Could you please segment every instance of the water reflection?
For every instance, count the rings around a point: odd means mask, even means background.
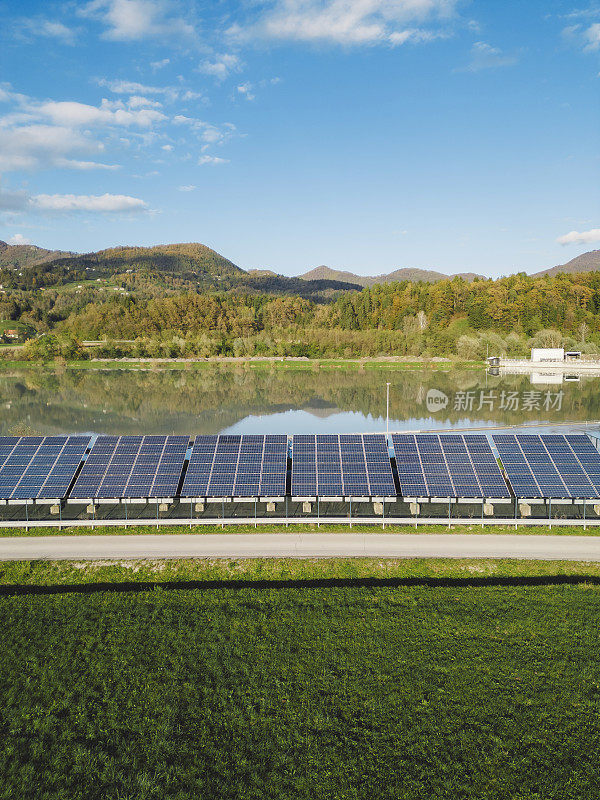
[[[461,426],[516,425],[549,422],[559,425],[569,422],[593,420],[600,418],[600,379],[582,375],[579,382],[532,382],[530,375],[488,375],[482,370],[401,370],[396,368],[314,367],[275,368],[233,365],[209,365],[200,369],[104,370],[48,370],[41,367],[0,372],[0,431],[5,434],[23,425],[45,434],[69,432],[127,433],[308,432],[385,431],[385,383],[390,380],[390,429],[438,429]]]

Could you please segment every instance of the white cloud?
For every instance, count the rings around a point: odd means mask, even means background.
[[[103,146],[83,134],[65,127],[41,124],[11,127],[7,129],[0,128],[0,173],[16,170],[29,170],[53,167],[63,167],[79,169],[104,168],[110,166],[90,161],[79,161],[73,158],[73,154],[97,154],[103,150]]]
[[[276,0],[274,4],[268,5],[253,22],[245,26],[235,24],[227,31],[232,38],[243,39],[257,37],[279,40],[290,40],[314,42],[327,42],[345,45],[367,45],[379,44],[398,45],[407,42],[427,41],[440,36],[439,32],[415,28],[413,24],[447,21],[453,16],[459,0]]]
[[[167,66],[170,62],[170,58],[165,58],[158,61],[150,62],[150,66],[153,71],[159,70]]]
[[[590,52],[600,49],[600,22],[595,22],[587,27],[579,23],[565,27],[562,32],[563,36],[577,46],[582,47],[584,51]]]
[[[123,195],[106,194],[102,195],[48,194],[30,195],[23,191],[13,192],[0,189],[0,211],[21,212],[67,213],[82,211],[102,213],[125,212],[139,212],[148,210],[148,204],[139,198]]]
[[[52,195],[42,194],[30,198],[30,206],[43,211],[58,212],[88,211],[106,213],[130,211],[140,211],[147,210],[148,206],[143,200],[131,196],[106,194],[102,195],[80,195],[68,194],[62,195],[58,194]]]
[[[75,31],[60,22],[39,17],[35,17],[21,20],[21,27],[22,31],[25,35],[56,39],[70,45],[75,43]]]
[[[249,82],[245,82],[245,83],[237,86],[237,92],[248,100],[251,101],[255,99],[255,95],[253,91],[253,85]]]
[[[470,62],[465,71],[476,72],[483,70],[511,66],[517,63],[518,59],[518,54],[506,54],[500,48],[494,47],[483,41],[480,41],[473,44],[470,53]]]
[[[195,190],[196,190],[197,186],[193,185],[189,184],[191,185],[182,185],[177,188],[181,192],[191,192]]]
[[[150,38],[174,37],[189,40],[194,38],[195,32],[193,26],[181,17],[172,14],[175,5],[167,0],[92,0],[78,12],[81,16],[99,20],[108,27],[103,34],[103,38],[115,41],[139,41]]]
[[[206,144],[221,144],[235,132],[235,126],[230,123],[225,123],[219,127],[210,123],[183,115],[176,115],[173,119],[173,123],[177,125],[188,126],[197,133],[202,141]]]
[[[103,170],[112,171],[120,169],[120,166],[116,164],[109,164],[97,162],[74,159],[68,159],[57,159],[53,166],[60,168],[64,168],[82,171],[98,170]]]
[[[15,246],[31,245],[31,241],[23,236],[22,234],[16,233],[7,240],[7,244]]]
[[[179,87],[165,86],[162,87],[142,84],[134,81],[120,80],[108,80],[103,78],[96,81],[98,85],[105,88],[116,94],[124,94],[137,96],[154,95],[163,95],[170,100],[176,100],[181,91]]]
[[[202,155],[198,161],[198,165],[209,165],[214,166],[229,163],[229,160],[222,158],[209,155]]]
[[[145,128],[151,128],[156,123],[166,120],[165,114],[156,110],[147,108],[137,109],[126,108],[124,104],[112,103],[104,99],[99,107],[73,101],[46,101],[39,104],[33,104],[29,107],[31,111],[49,119],[56,124],[75,127],[85,127],[102,125],[133,126]]]
[[[572,231],[560,237],[556,240],[560,245],[577,244],[588,244],[600,242],[600,228],[597,228],[582,232]]]
[[[204,73],[212,76],[221,81],[228,77],[231,73],[240,71],[242,67],[242,63],[237,55],[225,53],[215,56],[213,60],[206,60],[199,65],[199,70]]]
[[[148,98],[136,95],[128,98],[127,105],[130,109],[149,108],[162,108],[162,104],[160,102],[151,100]]]
[[[586,50],[598,50],[600,47],[600,23],[594,23],[584,32],[584,37],[587,43],[586,46]]]
[[[168,152],[172,152],[174,149],[173,145],[169,144],[165,144],[160,148],[164,151]]]

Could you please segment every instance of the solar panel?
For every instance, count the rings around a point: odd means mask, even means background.
[[[194,441],[181,492],[182,497],[206,497],[218,438],[215,434],[215,436],[197,436]]]
[[[498,434],[493,437],[508,478],[516,497],[549,499],[558,498],[595,498],[600,496],[600,455],[595,449],[587,436],[539,435],[524,435]]]
[[[380,497],[396,497],[396,488],[392,472],[387,440],[383,434],[366,434],[361,437],[363,444],[368,481],[370,489],[369,495]],[[348,490],[345,494],[352,494]]]
[[[316,437],[312,435],[294,435],[292,441],[292,469],[291,490],[292,496],[315,496],[317,492],[316,449]]]
[[[220,436],[199,436],[195,439],[181,492],[182,497],[274,497],[286,495],[287,450],[287,435],[250,435],[238,436],[224,435]]]
[[[396,492],[386,440],[383,434],[359,435],[347,435],[328,434],[324,435],[297,435],[292,438],[292,496],[348,497],[395,496]]]
[[[189,442],[189,436],[98,436],[70,493],[70,499],[120,498],[137,499],[167,497],[176,494]]]
[[[63,499],[81,462],[90,441],[90,436],[50,436],[48,437],[0,437],[0,498],[8,500],[51,499]]]
[[[443,435],[421,434],[394,434],[392,438],[401,490],[401,494],[406,497],[454,497],[474,499],[495,498],[509,498],[510,494],[486,437],[482,435],[447,434]]]

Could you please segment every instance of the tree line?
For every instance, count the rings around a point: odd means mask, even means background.
[[[109,355],[186,356],[236,355],[363,356],[392,355],[454,356],[465,359],[477,359],[489,354],[524,355],[531,346],[568,346],[594,353],[600,344],[600,272],[582,274],[532,277],[521,274],[498,279],[467,281],[457,277],[432,284],[405,282],[374,286],[348,293],[327,304],[296,296],[279,297],[268,294],[249,294],[242,291],[218,293],[176,292],[163,296],[129,293],[86,302],[81,296],[69,311],[68,301],[55,297],[53,322],[50,311],[44,322],[48,336],[30,342],[28,353],[66,348],[71,352],[83,340],[106,340],[105,350]],[[19,311],[18,300],[0,302],[12,319]],[[24,312],[21,318],[35,326],[35,314]]]

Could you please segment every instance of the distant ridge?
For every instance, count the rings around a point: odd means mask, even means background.
[[[534,273],[534,276],[540,276],[544,275],[553,276],[562,273],[581,273],[600,270],[600,250],[594,250],[582,254],[565,263],[546,270]]]
[[[67,251],[49,250],[30,244],[14,245],[10,245],[4,241],[0,241],[0,268],[11,268],[18,269],[30,267],[49,262],[62,258],[70,257],[76,254]]]
[[[427,269],[409,268],[401,268],[390,273],[374,276],[362,276],[346,271],[335,270],[325,266],[319,266],[299,276],[302,280],[332,280],[345,283],[359,284],[364,287],[394,282],[407,281],[416,282],[420,281],[432,283],[456,277],[460,277],[466,281],[470,282],[476,279],[485,277],[474,273],[461,273],[450,275]]]

